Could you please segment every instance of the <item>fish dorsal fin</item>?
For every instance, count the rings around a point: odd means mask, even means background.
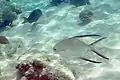
[[[96,37],[94,36],[98,37],[101,37],[101,35],[94,34],[91,34],[87,35],[80,35],[72,37],[74,38],[79,38],[90,37]]]
[[[93,37],[103,37],[101,35],[97,34],[88,34],[86,35],[80,35],[71,37],[71,38],[75,38],[79,39],[79,40],[84,42],[84,40],[81,40],[88,37],[90,38]],[[88,45],[87,43],[88,47],[91,43],[92,45],[91,41],[90,44],[87,40]],[[92,42],[94,43],[96,42]],[[97,42],[98,42],[98,41],[97,40]],[[86,42],[85,41],[85,43],[86,43]]]

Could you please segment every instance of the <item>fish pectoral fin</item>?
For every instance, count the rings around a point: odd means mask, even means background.
[[[82,35],[71,37],[74,38],[85,37],[101,37],[101,35],[94,34],[91,34],[87,35]]]
[[[103,37],[94,42],[88,45],[92,45],[96,44],[102,40],[107,38],[108,37]]]
[[[80,57],[79,58],[81,59],[89,62],[96,63],[102,63],[102,62],[91,60],[86,58]]]
[[[98,55],[99,56],[105,59],[109,60],[110,59],[106,57],[100,53],[97,49],[93,48],[90,50],[92,51]]]

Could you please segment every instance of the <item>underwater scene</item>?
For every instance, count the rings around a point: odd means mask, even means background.
[[[0,80],[120,80],[120,0],[0,0]]]

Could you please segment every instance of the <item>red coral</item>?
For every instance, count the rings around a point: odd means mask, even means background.
[[[34,77],[35,73],[33,69],[33,72],[30,68],[27,72],[26,70],[24,77],[25,75],[26,79],[30,80]]]
[[[17,69],[23,73],[24,73],[31,67],[27,64],[19,64],[16,66],[16,70]]]
[[[18,64],[16,67],[17,70],[21,71],[24,77],[28,80],[49,80],[48,75],[46,74],[42,74],[43,68],[44,68],[46,67],[42,64],[44,63],[41,63],[41,62],[37,60],[33,60],[33,62],[31,62],[27,64],[28,63],[24,64]]]
[[[39,80],[49,80],[48,75],[42,75]]]
[[[39,71],[43,70],[44,67],[45,69],[45,67],[42,62],[38,61],[39,60],[35,60],[30,64],[33,66],[34,70]]]

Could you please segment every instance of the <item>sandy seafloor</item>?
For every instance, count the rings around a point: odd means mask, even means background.
[[[76,35],[87,34],[99,34],[103,36],[107,36],[107,39],[106,39],[102,41],[98,44],[96,46],[102,53],[110,58],[111,59],[107,61],[103,59],[99,59],[99,57],[94,55],[89,54],[88,56],[97,60],[100,60],[104,63],[100,64],[94,64],[79,60],[78,63],[72,63],[69,65],[67,65],[67,67],[71,67],[74,71],[76,75],[77,79],[74,80],[120,80],[120,27],[120,1],[118,0],[90,0],[92,4],[91,6],[81,6],[76,8],[71,5],[66,4],[62,4],[56,7],[45,7],[48,3],[50,1],[46,0],[28,0],[11,0],[14,2],[21,5],[24,10],[26,10],[26,12],[24,12],[20,15],[27,15],[27,13],[35,8],[39,8],[43,11],[43,15],[37,22],[36,26],[28,23],[24,24],[21,24],[22,20],[20,19],[16,20],[18,21],[18,25],[8,30],[1,33],[0,35],[4,35],[5,36],[10,40],[11,44],[9,45],[0,45],[0,50],[1,54],[0,59],[1,77],[2,76],[6,78],[1,78],[1,80],[10,80],[9,76],[14,76],[15,66],[19,61],[15,59],[21,54],[25,52],[26,53],[23,57],[32,55],[30,56],[35,57],[34,53],[38,54],[38,55],[42,53],[45,54],[50,54],[55,55],[53,51],[52,50],[53,46],[60,40],[64,38]],[[92,10],[94,12],[94,16],[93,21],[88,24],[84,26],[77,25],[79,21],[78,16],[80,11],[87,8],[88,10],[88,8]],[[31,29],[32,27],[32,31],[30,31]],[[43,52],[45,51],[46,53]]]

